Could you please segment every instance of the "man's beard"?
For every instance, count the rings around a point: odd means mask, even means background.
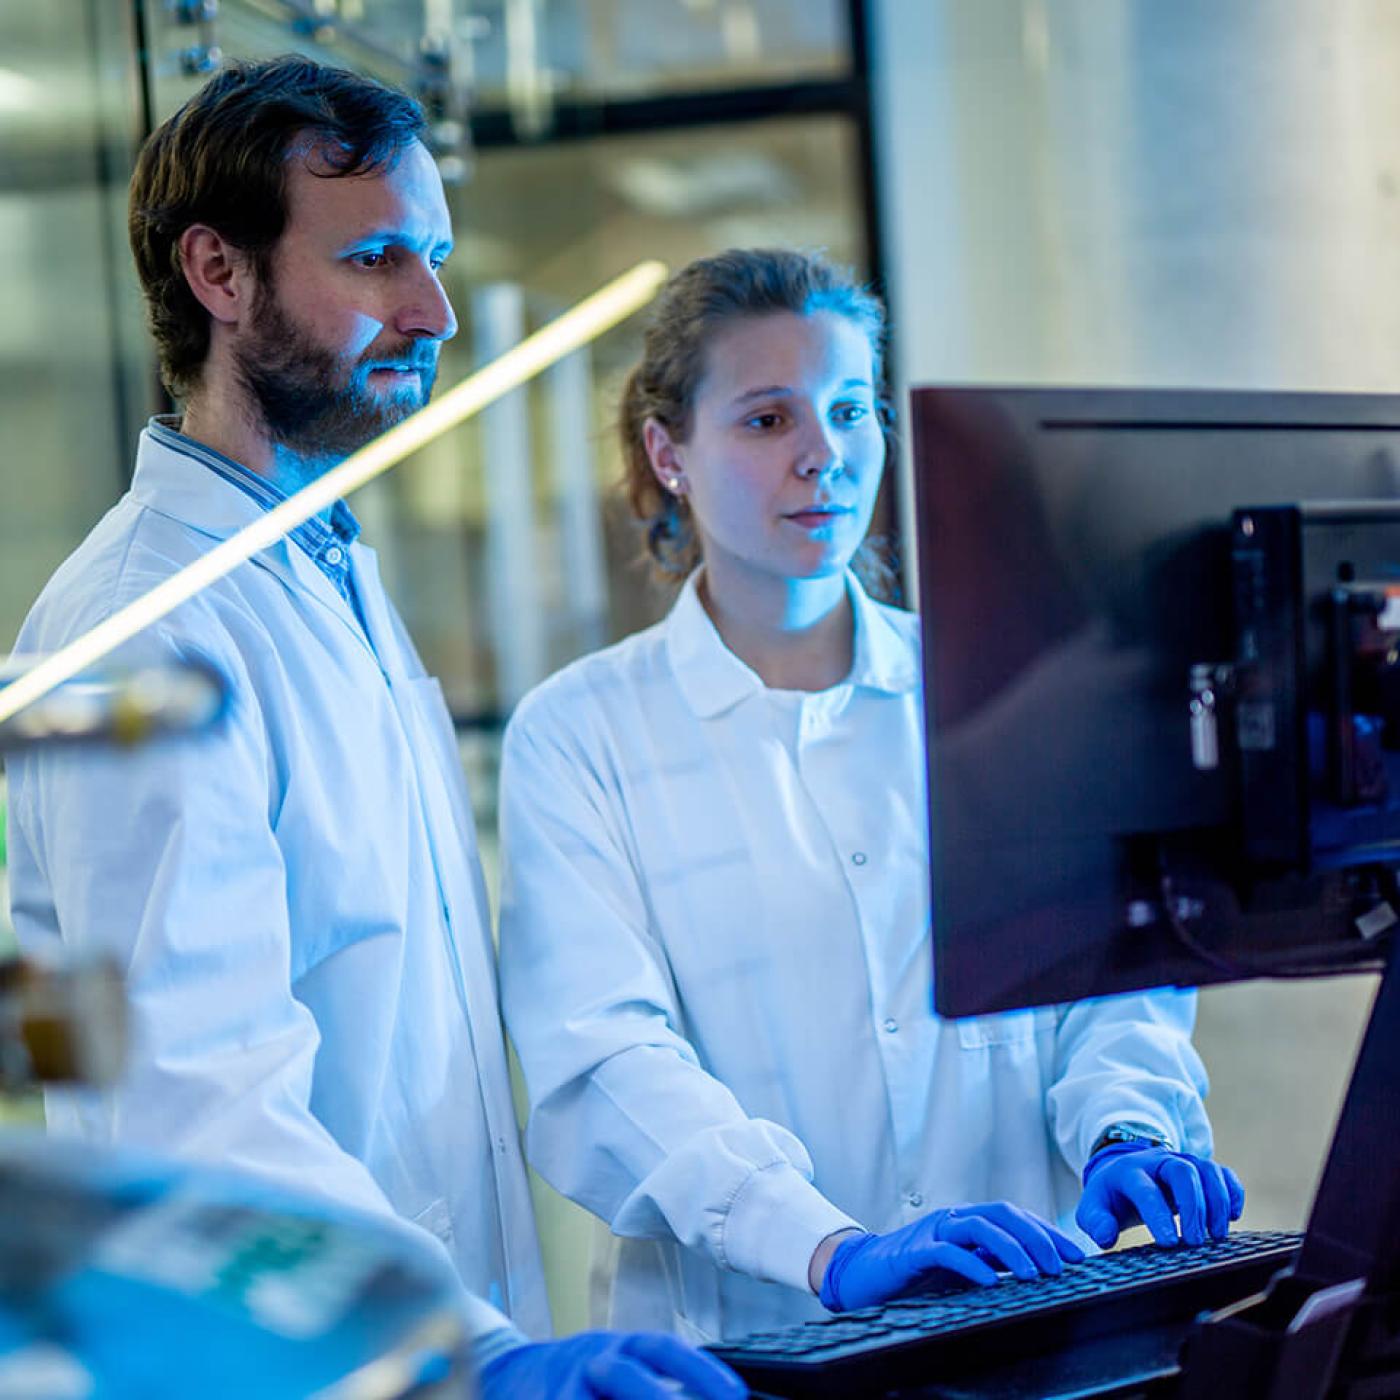
[[[235,350],[237,372],[270,438],[310,460],[342,459],[422,407],[430,395],[437,369],[437,341],[410,338],[396,344],[375,347],[352,364],[309,337],[284,311],[273,288],[263,288],[255,305],[249,336]],[[405,366],[418,372],[420,390],[376,396],[366,382],[371,369],[392,364]]]

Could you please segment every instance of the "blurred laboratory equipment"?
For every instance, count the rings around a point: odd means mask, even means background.
[[[153,1400],[177,1397],[350,1400],[467,1395],[458,1283],[446,1259],[392,1221],[358,1215],[231,1173],[23,1134],[0,1135],[0,1397],[30,1400],[97,1400],[138,1395]]]
[[[442,1252],[393,1220],[377,1220],[216,1168],[166,1162],[125,1151],[10,1129],[0,1133],[0,1400],[100,1400],[111,1397],[323,1396],[346,1400],[466,1394],[460,1285]],[[0,963],[0,1094],[58,1082],[94,1092],[119,1077],[125,1057],[127,1013],[119,969],[100,959],[48,965],[19,957]]]
[[[95,740],[128,747],[164,735],[197,731],[212,726],[223,716],[228,698],[228,683],[212,664],[199,659],[122,661],[113,658],[64,682],[42,698],[0,723],[0,753],[44,742]],[[0,656],[0,690],[30,669],[41,656]]]
[[[462,1288],[446,1257],[430,1238],[393,1219],[377,1219],[213,1166],[180,1163],[12,1128],[0,1131],[0,1400],[106,1400],[110,1397],[320,1397],[324,1400],[419,1400],[468,1394]],[[128,1008],[121,969],[107,959],[16,957],[0,961],[0,1100],[44,1083],[95,1095],[119,1078],[127,1056]],[[177,741],[217,723],[229,700],[226,680],[205,662],[112,662],[74,677],[0,725],[0,751],[85,740],[123,748],[161,737]],[[0,686],[23,674],[38,658],[0,658]]]
[[[109,959],[93,958],[52,965],[18,957],[0,961],[0,1093],[22,1092],[41,1084],[82,1084],[99,1087],[116,1081],[125,1062],[128,1030],[127,1004],[120,970]]]

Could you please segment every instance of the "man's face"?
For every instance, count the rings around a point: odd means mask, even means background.
[[[437,166],[421,143],[414,141],[386,171],[347,177],[325,175],[326,165],[315,152],[290,155],[287,181],[288,223],[272,255],[272,277],[260,287],[250,321],[242,327],[234,350],[238,371],[270,438],[308,459],[340,459],[426,404],[435,378],[440,343],[456,333],[456,319],[437,272],[452,247],[450,223]]]

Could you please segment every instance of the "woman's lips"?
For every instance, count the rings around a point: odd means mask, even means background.
[[[785,518],[805,528],[813,529],[832,524],[850,513],[848,509],[836,507],[820,507],[789,513]]]

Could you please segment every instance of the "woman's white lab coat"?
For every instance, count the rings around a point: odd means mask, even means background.
[[[503,894],[501,946],[503,1004],[531,1094],[527,1154],[550,1183],[609,1222],[615,1235],[611,1321],[674,1328],[692,1337],[731,1336],[822,1314],[806,1283],[810,1254],[823,1236],[852,1222],[882,1232],[947,1203],[1006,1198],[1070,1224],[1084,1158],[1102,1128],[1120,1119],[1151,1126],[1184,1149],[1209,1152],[1204,1070],[1189,1041],[1194,998],[1166,991],[949,1023],[933,1015],[917,619],[871,602],[850,578],[856,618],[854,666],[846,682],[819,694],[769,691],[723,644],[698,599],[693,577],[663,623],[571,666],[526,697],[508,730],[502,774]]]

